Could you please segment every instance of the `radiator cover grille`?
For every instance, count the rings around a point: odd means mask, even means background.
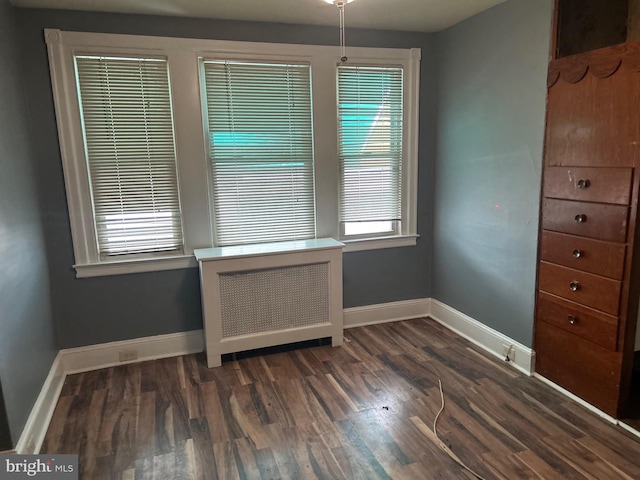
[[[259,270],[225,273],[219,274],[222,321],[222,337],[226,338],[250,334],[323,324],[330,321],[328,281],[329,275],[329,263],[321,263]]]

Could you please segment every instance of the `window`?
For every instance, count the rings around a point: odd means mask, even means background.
[[[46,36],[77,275],[81,277],[183,268],[197,265],[192,255],[195,248],[313,238],[331,237],[344,241],[348,251],[416,245],[417,156],[420,50],[414,49],[350,48],[348,65],[341,65],[336,47],[237,42],[87,33],[46,30]]]
[[[75,56],[87,161],[88,165],[98,249],[101,256],[107,256],[153,252],[175,251],[182,249],[182,232],[177,181],[170,94],[166,60],[115,57]]]
[[[340,176],[340,216],[341,230],[344,237],[397,234],[401,230],[402,212],[403,117],[403,68],[387,68],[359,66],[338,66],[338,116]]]
[[[205,61],[204,67],[212,181],[215,243],[221,246],[314,238],[315,234],[315,219],[310,69],[308,65]]]

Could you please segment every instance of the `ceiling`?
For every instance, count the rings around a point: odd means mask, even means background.
[[[327,3],[323,0],[10,0],[14,6],[23,7],[147,14],[224,19],[336,26],[338,21],[338,8]],[[352,27],[425,32],[434,32],[442,30],[474,15],[505,1],[506,0],[357,0],[345,7],[346,26]]]

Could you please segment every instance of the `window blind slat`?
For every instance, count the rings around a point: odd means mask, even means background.
[[[204,66],[209,133],[211,170],[213,177],[213,196],[218,246],[313,238],[315,234],[315,208],[313,174],[313,150],[310,69],[308,65],[205,61]]]
[[[93,203],[98,249],[101,255],[112,255],[179,250],[183,247],[182,228],[177,180],[173,125],[167,64],[166,60],[121,58],[92,56],[75,56],[80,102]]]
[[[346,66],[338,66],[339,159],[340,163],[340,221],[343,225],[352,222],[382,222],[378,227],[401,221],[402,202],[403,72],[402,68]]]

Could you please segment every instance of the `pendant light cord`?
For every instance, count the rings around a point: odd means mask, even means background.
[[[340,2],[342,3],[338,3],[338,6],[340,14],[340,35],[341,57],[341,62],[345,63],[348,59],[346,55],[345,27],[345,16],[344,12],[345,8],[345,2]]]

